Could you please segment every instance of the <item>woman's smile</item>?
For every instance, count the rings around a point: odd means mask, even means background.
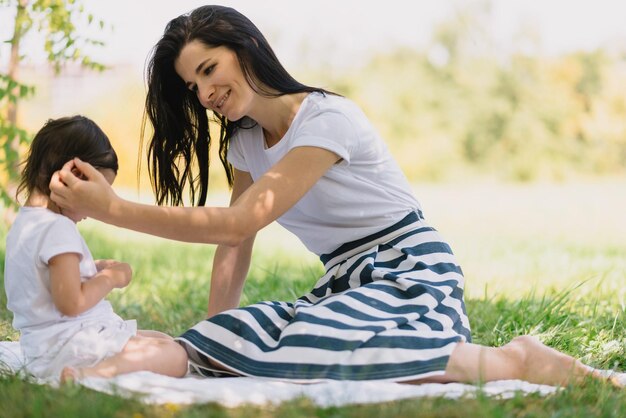
[[[220,111],[218,112],[222,113],[222,108],[227,99],[230,97],[231,90],[228,90],[219,100],[214,106],[215,110]]]

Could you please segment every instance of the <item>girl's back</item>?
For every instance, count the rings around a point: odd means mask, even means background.
[[[96,274],[96,266],[89,250],[73,221],[66,217],[41,207],[22,207],[7,236],[5,263],[5,289],[7,296],[7,306],[14,314],[13,327],[21,332],[20,342],[26,356],[31,358],[41,355],[59,341],[63,340],[65,334],[73,332],[84,323],[89,322],[117,318],[109,302],[104,299],[92,308],[75,317],[65,316],[56,308],[51,294],[48,262],[53,256],[63,253],[77,253],[81,260],[79,265],[81,281]]]

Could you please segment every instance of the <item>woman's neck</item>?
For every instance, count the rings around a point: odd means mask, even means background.
[[[303,101],[309,93],[296,93],[270,98],[260,97],[258,107],[259,111],[249,116],[262,126],[268,148],[279,142],[286,133],[294,119]]]

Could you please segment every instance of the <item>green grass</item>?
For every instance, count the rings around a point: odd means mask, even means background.
[[[519,199],[510,199],[510,206],[499,205],[500,215],[487,214],[484,220],[474,212],[471,224],[458,220],[459,214],[453,210],[446,212],[448,195],[425,187],[427,217],[451,241],[466,275],[467,305],[475,343],[500,346],[519,334],[533,334],[549,345],[575,356],[596,367],[626,369],[626,303],[626,243],[622,234],[626,226],[612,222],[579,223],[575,210],[589,213],[590,207],[572,208],[578,193],[565,193],[555,205],[563,205],[563,211],[555,210],[547,220],[545,207],[537,214],[527,213]],[[150,406],[136,400],[114,397],[79,387],[55,389],[30,383],[11,376],[0,376],[0,417],[89,417],[103,416],[126,417],[304,417],[501,417],[510,416],[549,417],[626,416],[626,392],[595,382],[568,388],[548,397],[527,396],[501,400],[480,396],[474,399],[453,400],[426,398],[371,405],[359,405],[336,408],[319,408],[306,399],[299,399],[276,406],[248,406],[230,409],[216,404]],[[206,309],[213,251],[211,246],[183,244],[125,232],[93,222],[86,222],[81,229],[95,257],[121,259],[133,265],[134,280],[126,290],[113,292],[109,298],[118,313],[126,318],[136,318],[141,328],[161,330],[173,335],[179,334],[202,318]],[[241,304],[264,300],[292,300],[309,289],[322,271],[321,265],[286,241],[280,244],[272,234],[260,236]],[[19,336],[11,327],[4,292],[0,292],[0,340],[17,340]],[[610,220],[621,219],[626,207],[620,195],[597,192],[615,199],[600,203],[610,210],[601,218]],[[536,187],[532,192],[524,189],[525,198],[537,202],[543,191]],[[454,190],[454,196],[477,196],[477,190]],[[0,259],[4,260],[4,230],[0,230]],[[466,214],[473,209],[470,202],[463,207]],[[527,224],[520,227],[517,221],[521,216]],[[510,191],[495,188],[499,196]],[[430,208],[437,218],[428,217]]]

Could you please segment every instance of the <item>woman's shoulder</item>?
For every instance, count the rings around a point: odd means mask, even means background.
[[[306,98],[306,107],[312,110],[321,111],[349,112],[359,108],[352,100],[351,100],[343,96],[335,94],[319,92],[312,92]]]
[[[307,96],[305,109],[299,120],[300,125],[319,125],[322,119],[326,122],[322,124],[336,128],[342,126],[347,129],[362,133],[364,129],[369,131],[371,128],[371,124],[367,116],[358,104],[352,100],[343,96],[333,94],[313,92]]]
[[[366,117],[356,103],[345,97],[333,94],[313,92],[309,94],[305,100],[297,117],[299,124],[307,124],[307,122],[318,123],[321,119],[325,119],[334,124],[343,121],[344,124],[351,124]]]

